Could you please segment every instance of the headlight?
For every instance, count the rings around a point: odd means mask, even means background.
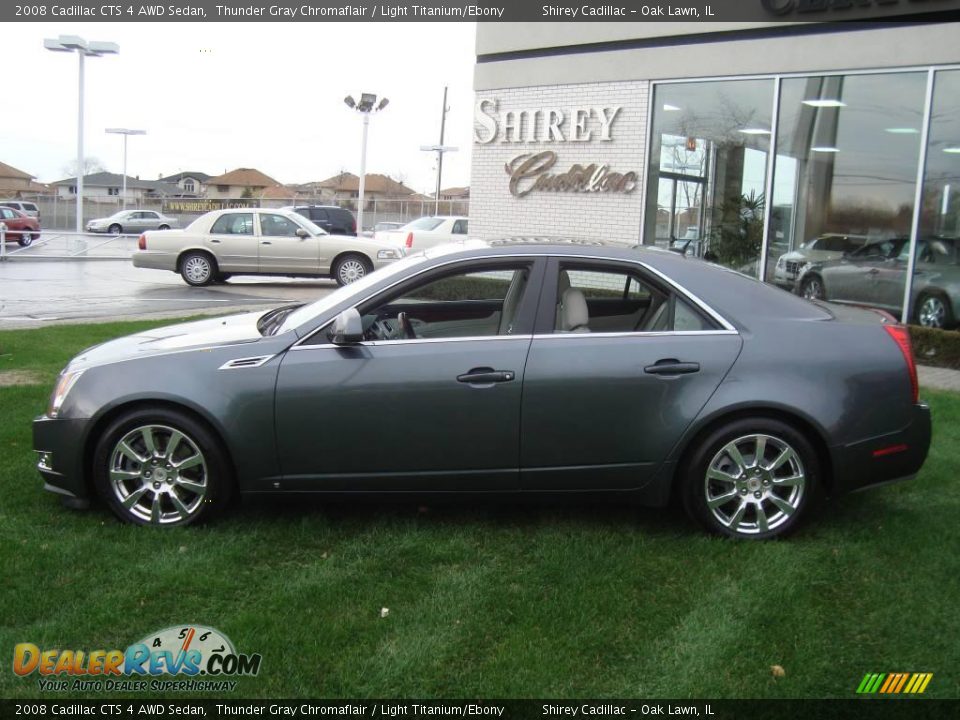
[[[403,256],[399,249],[383,249],[378,251],[377,257],[382,260],[385,259],[398,259]]]
[[[67,395],[75,383],[85,371],[83,370],[69,372],[65,370],[60,374],[55,388],[51,396],[47,412],[48,417],[56,418]]]

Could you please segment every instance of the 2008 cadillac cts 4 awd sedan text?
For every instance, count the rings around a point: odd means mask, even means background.
[[[810,302],[736,273],[670,252],[572,244],[472,241],[405,258],[311,304],[166,327],[103,343],[76,356],[61,374],[46,414],[34,423],[34,441],[46,487],[82,506],[95,493],[124,521],[169,526],[199,521],[226,506],[237,493],[377,492],[541,492],[610,491],[658,506],[678,495],[691,515],[712,531],[737,537],[768,538],[788,532],[810,513],[816,499],[914,475],[925,461],[931,434],[929,409],[918,401],[915,367],[906,329],[882,313]]]

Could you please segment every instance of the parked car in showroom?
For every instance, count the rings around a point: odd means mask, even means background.
[[[179,224],[178,220],[155,211],[134,209],[120,211],[108,217],[95,219],[88,222],[86,226],[87,232],[116,234],[134,234],[148,230],[164,230],[176,228]]]
[[[6,241],[16,240],[21,247],[27,247],[36,239],[40,237],[40,223],[36,218],[30,217],[18,210],[0,206],[0,221],[6,225]]]
[[[340,285],[346,285],[362,278],[374,270],[402,257],[403,249],[365,238],[329,234],[298,213],[289,210],[240,208],[212,211],[200,217],[183,230],[148,232],[140,236],[133,262],[135,267],[169,270],[180,274],[189,285],[200,286],[224,281],[232,275],[272,275],[332,277]]]
[[[380,241],[402,246],[410,250],[421,250],[441,244],[462,241],[467,238],[468,226],[468,218],[460,216],[434,216],[420,218],[409,223],[396,230],[377,232],[374,237]]]
[[[871,242],[854,252],[837,260],[820,263],[810,263],[802,269],[798,284],[799,291],[805,298],[878,307],[899,316],[903,303],[910,245],[909,238],[899,237]],[[951,328],[960,316],[960,265],[958,261],[958,238],[931,236],[918,239],[910,304],[910,317],[913,322],[928,327]]]
[[[357,235],[357,229],[356,218],[350,210],[336,206],[326,206],[310,205],[308,206],[288,206],[284,208],[296,212],[310,220],[328,233],[342,235]]]
[[[797,279],[802,268],[812,262],[821,262],[838,259],[847,254],[854,252],[865,244],[868,238],[862,235],[826,234],[802,243],[798,249],[782,254],[778,259],[775,266],[773,282],[779,286],[792,291],[797,289]]]
[[[908,331],[884,313],[817,304],[710,264],[666,251],[628,249],[592,244],[468,242],[419,252],[309,304],[148,330],[87,349],[70,361],[58,379],[46,413],[33,423],[34,446],[46,488],[80,506],[99,496],[121,520],[144,525],[179,526],[215,515],[234,497],[310,493],[604,493],[656,507],[680,497],[690,515],[712,532],[740,538],[772,538],[789,532],[814,511],[815,500],[914,476],[925,461],[931,437],[930,409],[920,401]]]

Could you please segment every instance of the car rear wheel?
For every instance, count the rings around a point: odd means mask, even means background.
[[[367,259],[357,254],[351,254],[342,257],[336,263],[334,269],[334,277],[338,284],[342,286],[353,283],[362,278],[367,274],[372,271],[372,267]]]
[[[94,454],[94,482],[99,493],[115,515],[124,522],[142,525],[167,526],[187,525],[212,516],[228,504],[232,486],[227,459],[217,440],[205,426],[185,414],[176,411],[144,409],[128,413],[115,420],[100,438]]]
[[[123,229],[121,225],[115,223],[109,226],[108,231],[111,234],[117,235],[121,234]]]
[[[30,232],[24,231],[19,238],[18,243],[21,247],[26,247],[32,244],[33,239],[34,239]]]
[[[180,274],[189,285],[196,286],[204,286],[209,284],[213,281],[217,274],[216,264],[212,257],[203,252],[191,252],[183,256],[180,262]]]
[[[949,302],[943,295],[930,293],[921,295],[917,302],[916,319],[917,323],[925,327],[938,328],[950,327],[953,323],[953,319]]]
[[[801,294],[805,299],[812,300],[825,300],[825,292],[822,280],[819,276],[812,276],[804,280],[801,286]]]
[[[805,436],[789,424],[770,418],[748,418],[730,422],[712,432],[695,448],[683,475],[684,504],[689,514],[711,532],[730,537],[750,539],[766,539],[782,536],[793,531],[809,512],[819,487],[820,468],[816,452]]]

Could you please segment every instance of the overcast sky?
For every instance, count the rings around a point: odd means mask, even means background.
[[[449,85],[446,143],[460,148],[444,157],[443,187],[469,184],[475,24],[469,23],[98,23],[47,23],[9,26],[0,45],[0,65],[8,71],[0,136],[0,160],[48,182],[64,178],[63,170],[76,156],[77,100],[77,55],[45,51],[42,39],[67,34],[119,43],[120,55],[86,59],[85,156],[98,158],[110,172],[122,172],[122,137],[103,133],[106,127],[144,128],[149,135],[129,139],[128,175],[149,179],[190,169],[216,175],[238,167],[255,167],[284,184],[322,180],[344,170],[359,173],[362,118],[343,104],[343,97],[367,91],[390,98],[389,107],[371,118],[366,171],[389,174],[421,192],[435,187],[435,153],[420,152],[419,146],[438,142],[443,88]]]

